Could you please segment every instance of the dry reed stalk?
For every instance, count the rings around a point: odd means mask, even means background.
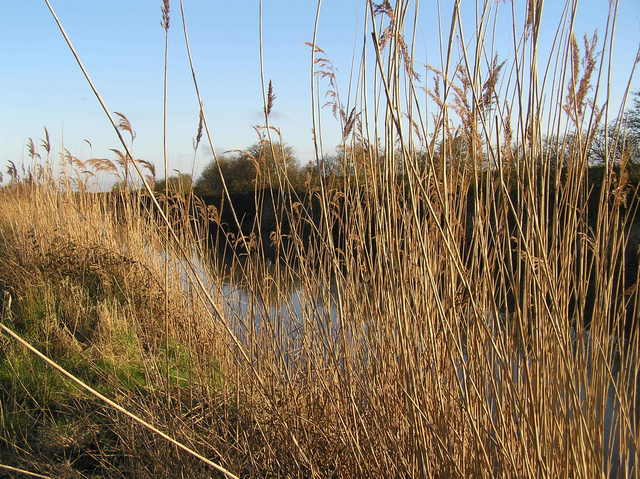
[[[44,479],[51,479],[50,476],[47,476],[36,473],[22,469],[7,465],[1,464],[0,465],[0,469],[24,475],[26,476],[39,478]]]
[[[163,0],[162,5],[162,20],[161,24],[164,32],[163,95],[163,157],[165,190],[164,213],[166,217],[169,217],[169,199],[168,180],[169,176],[168,171],[167,130],[168,77],[168,34],[170,22],[170,0]],[[168,285],[169,279],[168,275],[170,242],[169,224],[165,228],[165,249],[166,251],[164,263],[165,312],[164,314],[165,330],[165,350],[169,351],[169,310]],[[169,367],[169,361],[167,356],[166,367],[167,399],[170,402],[169,389],[170,374]]]

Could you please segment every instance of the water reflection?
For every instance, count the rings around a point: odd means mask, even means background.
[[[309,322],[330,323],[330,335],[335,338],[338,330],[338,313],[335,294],[336,288],[335,281],[329,281],[323,291],[319,291],[320,286],[305,284],[291,270],[272,262],[262,263],[246,258],[241,263],[220,257],[213,258],[205,262],[194,255],[191,261],[196,270],[201,281],[219,304],[222,313],[239,340],[246,346],[250,340],[249,335],[256,336],[277,333],[277,338],[286,339],[290,342],[300,338]],[[192,287],[187,268],[184,269],[183,278],[185,286]]]

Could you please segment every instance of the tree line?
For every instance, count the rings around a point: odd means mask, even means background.
[[[320,161],[301,165],[297,159],[292,148],[284,143],[271,143],[263,139],[242,151],[238,150],[219,155],[207,165],[195,182],[190,174],[178,173],[167,179],[169,192],[184,194],[192,192],[203,197],[213,197],[223,195],[225,187],[231,194],[244,193],[267,188],[291,188],[298,191],[308,190],[318,183],[321,176],[328,181],[347,177],[366,176],[371,160],[375,156],[374,149],[361,142],[340,148],[332,155],[326,155]],[[640,166],[640,91],[635,93],[632,106],[619,121],[593,129],[592,137],[582,140],[590,142],[588,164],[594,170],[602,169],[608,156],[613,165]],[[433,151],[432,156],[436,164],[445,152],[450,161],[464,162],[466,151],[464,137],[453,135],[447,144],[439,144]],[[543,140],[543,157],[559,161],[565,156],[562,151],[572,147],[576,139],[570,134],[560,138],[548,137]],[[427,168],[429,156],[426,151],[419,151],[414,154],[418,165]],[[157,192],[165,191],[165,180],[158,180],[154,185]],[[395,169],[396,177],[402,177],[403,172],[400,162]]]

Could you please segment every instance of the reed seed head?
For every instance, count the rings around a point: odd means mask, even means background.
[[[162,19],[161,23],[162,27],[165,31],[168,31],[170,24],[170,0],[163,0],[161,9],[162,13]]]

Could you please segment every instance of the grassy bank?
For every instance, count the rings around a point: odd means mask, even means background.
[[[166,425],[170,418],[162,413],[171,397],[185,398],[176,403],[184,416],[192,412],[190,402],[196,390],[199,398],[221,394],[221,365],[225,355],[219,331],[206,318],[207,312],[200,301],[182,286],[179,271],[172,272],[169,291],[164,292],[158,237],[153,235],[154,224],[143,218],[133,201],[124,215],[119,217],[110,203],[94,197],[83,198],[42,187],[21,185],[2,190],[1,251],[0,281],[3,291],[3,321],[38,349],[97,390],[154,422]],[[175,457],[175,450],[160,443],[132,422],[122,418],[64,378],[23,347],[3,338],[0,374],[2,402],[2,458],[17,458],[29,469],[42,464],[40,470],[55,477],[78,477],[79,471],[90,474],[142,474],[149,467],[149,474],[167,475],[165,458]],[[165,295],[169,301],[169,328],[163,324]],[[176,417],[175,430],[179,430],[181,419]]]

